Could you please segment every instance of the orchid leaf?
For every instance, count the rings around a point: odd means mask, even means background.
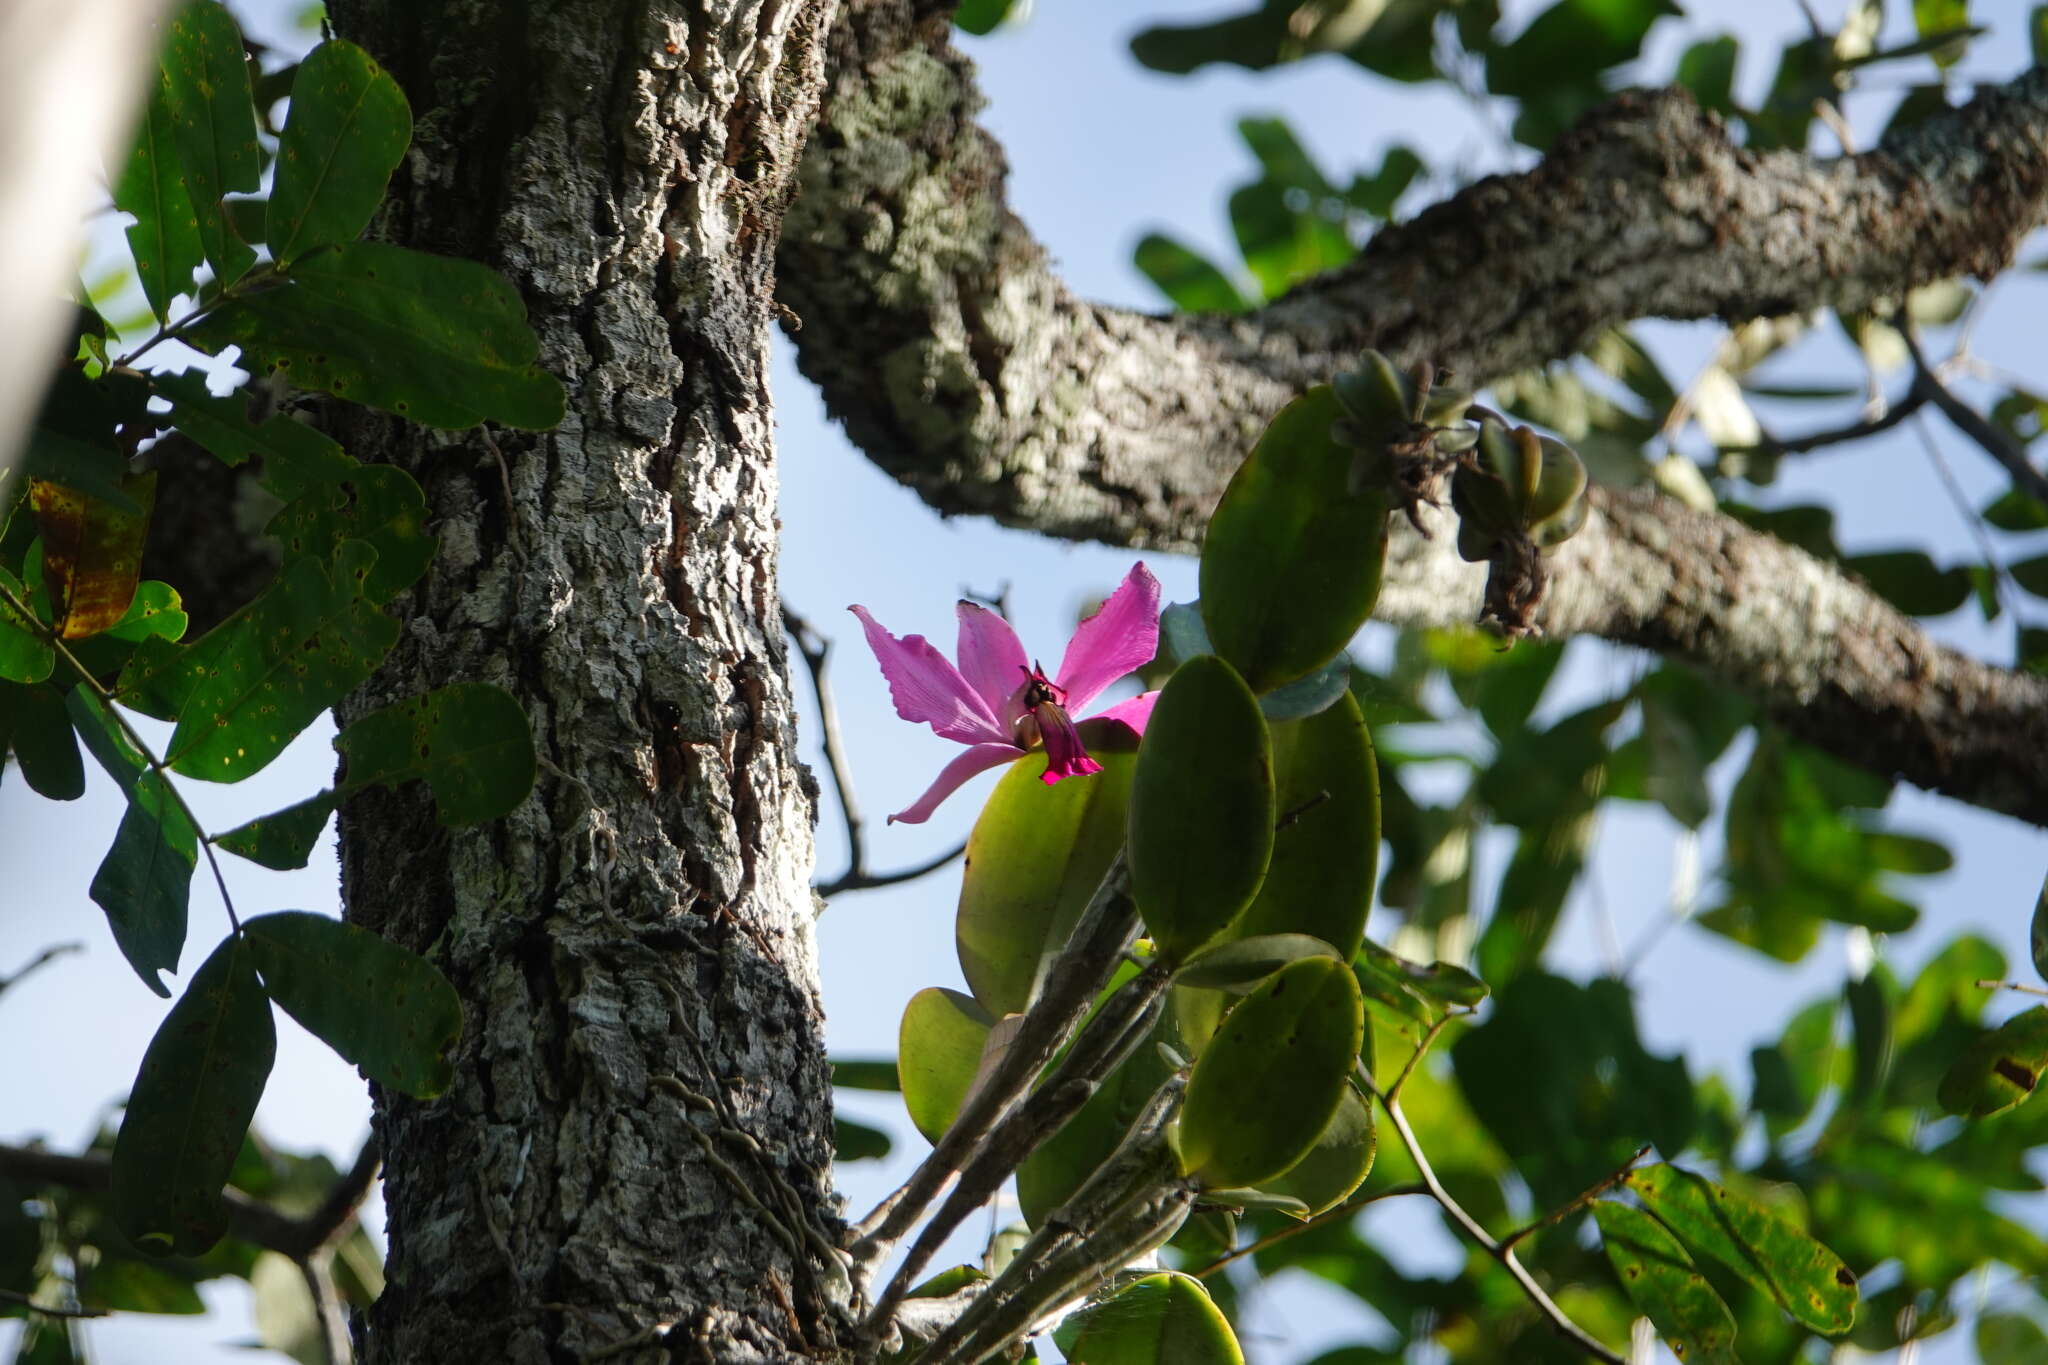
[[[1199,1281],[1188,1275],[1163,1271],[1140,1279],[1086,1314],[1067,1358],[1074,1365],[1243,1365],[1244,1358],[1228,1322]]]
[[[1129,854],[1133,895],[1150,933],[1164,955],[1176,961],[1215,938],[1252,902],[1265,875],[1275,839],[1273,770],[1266,723],[1250,690],[1229,664],[1210,654],[1184,662],[1163,688],[1151,714],[1132,785]]]
[[[1200,565],[1201,611],[1217,652],[1236,666],[1255,692],[1266,692],[1320,669],[1341,651],[1369,615],[1378,594],[1386,544],[1388,503],[1383,487],[1350,488],[1355,451],[1334,441],[1329,431],[1340,411],[1333,391],[1321,385],[1282,409],[1228,485],[1210,523]]]
[[[919,1132],[935,1145],[955,1120],[978,1071],[994,1020],[972,997],[948,989],[933,987],[918,991],[907,1005],[899,1029],[899,1054],[897,1066],[905,1107]]]
[[[1189,1081],[1180,1130],[1181,1169],[1211,1189],[1258,1185],[1288,1172],[1314,1148],[1342,1100],[1363,1039],[1363,1004],[1356,980],[1343,964],[1320,956],[1296,962],[1268,979],[1236,1006],[1203,1051]]]

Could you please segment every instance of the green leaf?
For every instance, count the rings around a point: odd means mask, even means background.
[[[840,1162],[885,1158],[894,1146],[886,1131],[836,1115],[834,1119],[834,1159]]]
[[[263,768],[320,715],[368,677],[399,635],[399,622],[380,612],[364,593],[377,559],[370,545],[347,541],[329,564],[308,558],[288,563],[264,594],[191,646],[146,641],[123,672],[118,696],[148,714],[178,718],[167,756],[174,771],[212,781],[235,782]]]
[[[212,839],[215,846],[269,868],[282,871],[304,868],[337,803],[334,791],[323,792],[270,815],[260,817]]]
[[[203,372],[152,375],[153,388],[173,403],[171,418],[176,428],[233,467],[253,456],[263,459],[263,483],[283,501],[295,499],[316,483],[338,481],[359,467],[333,440],[311,426],[278,413],[257,426],[248,421],[248,394],[242,390],[221,398],[210,394]]]
[[[949,989],[930,987],[916,993],[907,1005],[899,1027],[899,1053],[897,1070],[905,1105],[915,1127],[935,1145],[957,1117],[977,1073],[994,1021],[973,998]]]
[[[1959,566],[1939,570],[1925,553],[1914,551],[1897,551],[1845,557],[1841,566],[1863,578],[1876,593],[1907,614],[1924,617],[1944,615],[1959,608],[1969,599],[1971,588],[1968,572]]]
[[[2048,1006],[2038,1006],[2006,1021],[2002,1026],[1978,1038],[1960,1054],[1941,1081],[1937,1099],[1945,1110],[1977,1120],[1999,1113],[2030,1098],[2048,1064]]]
[[[1681,56],[1675,74],[1675,82],[1691,91],[1701,107],[1728,117],[1736,112],[1733,90],[1739,47],[1737,39],[1730,35],[1723,34],[1691,44]]]
[[[88,893],[107,915],[118,947],[145,983],[160,996],[171,995],[156,973],[175,970],[185,937],[190,879],[197,860],[197,831],[166,780],[135,751],[106,707],[82,687],[69,692],[64,703],[79,737],[127,797],[128,805],[109,851],[96,873]]]
[[[1997,529],[2013,532],[2048,529],[2048,505],[2017,489],[2009,489],[1986,505],[1981,512],[1983,519]],[[2048,6],[2044,6],[2042,13],[2048,13]]]
[[[270,999],[374,1081],[420,1099],[443,1094],[454,1077],[448,1055],[462,1030],[461,1000],[442,973],[424,958],[361,927],[309,912],[283,911],[246,920],[243,935]]]
[[[85,786],[83,764],[62,693],[50,685],[0,688],[0,706],[8,710],[7,727],[23,779],[38,794],[49,800],[70,801],[82,796]]]
[[[1486,54],[1487,85],[1494,93],[1526,99],[1545,96],[1560,88],[1598,80],[1608,69],[1636,58],[1651,26],[1660,17],[1682,13],[1670,0],[1559,0],[1536,17],[1513,41]]]
[[[131,1092],[112,1155],[112,1197],[117,1220],[132,1242],[149,1253],[196,1255],[209,1249],[227,1229],[221,1194],[274,1061],[275,1035],[269,1004],[241,936],[230,936],[203,963],[152,1039]]]
[[[1697,1269],[1681,1244],[1652,1215],[1625,1204],[1603,1200],[1591,1207],[1609,1259],[1631,1301],[1648,1317],[1678,1357],[1689,1365],[1741,1365],[1733,1349],[1735,1322],[1726,1304]]]
[[[1136,1281],[1107,1302],[1087,1312],[1084,1325],[1066,1358],[1074,1365],[1243,1365],[1244,1358],[1228,1323],[1198,1279],[1182,1274],[1164,1271]]]
[[[2014,580],[2027,591],[2037,596],[2048,597],[2048,554],[2009,564],[2008,571]]]
[[[247,369],[282,373],[295,384],[380,408],[426,425],[454,429],[489,420],[524,429],[550,429],[563,418],[565,396],[560,382],[537,366],[538,340],[526,322],[525,307],[508,280],[481,264],[417,252],[384,243],[357,243],[314,251],[295,262],[274,287],[232,297],[187,337],[209,353],[239,344]]]
[[[240,278],[256,260],[256,253],[233,233],[221,201],[230,192],[256,192],[260,186],[260,162],[251,86],[241,34],[225,8],[212,0],[191,0],[171,19],[161,57],[163,88],[205,258],[214,267],[218,284],[225,286]]]
[[[1089,754],[1103,765],[1103,773],[1045,784],[1046,755],[1035,752],[1012,763],[991,794],[969,838],[956,924],[958,958],[969,988],[993,1018],[1022,1011],[1041,965],[1061,948],[1124,842],[1126,815],[1136,745],[1125,727],[1085,720],[1078,726]]]
[[[30,606],[30,594],[23,582],[4,568],[0,568],[0,679],[27,684],[42,683],[54,673],[56,657],[55,649],[42,634],[46,626],[31,614],[16,609],[13,603]]]
[[[1306,934],[1282,933],[1253,937],[1233,938],[1197,953],[1173,976],[1176,985],[1194,988],[1246,992],[1277,971],[1303,958],[1319,956],[1345,960],[1329,943]]]
[[[194,273],[204,258],[196,213],[186,186],[185,172],[176,149],[176,132],[165,92],[160,82],[152,86],[134,144],[114,191],[114,206],[138,219],[125,233],[144,294],[159,324],[167,322],[173,297],[193,291]]]
[[[1189,1082],[1180,1128],[1180,1168],[1210,1189],[1257,1185],[1289,1172],[1316,1144],[1344,1096],[1363,1038],[1363,1003],[1356,980],[1341,962],[1315,956],[1297,962],[1269,978],[1232,1010],[1197,1062]]]
[[[313,247],[353,242],[368,223],[411,139],[411,110],[398,84],[363,49],[345,41],[329,40],[314,48],[301,62],[293,82],[289,115],[280,137],[274,183],[267,212],[265,238],[276,261],[288,264]]]
[[[345,762],[338,789],[342,794],[416,778],[428,782],[441,823],[455,828],[502,817],[518,807],[532,788],[537,767],[530,723],[514,696],[492,683],[458,683],[384,707],[351,723],[334,741]]]
[[[101,500],[54,483],[33,479],[28,490],[38,526],[42,530],[44,582],[52,603],[52,618],[64,640],[76,640],[98,634],[125,620],[139,584],[140,561],[157,482],[154,471],[124,477],[121,485],[130,507]]]
[[[286,561],[305,556],[328,561],[346,540],[360,540],[377,551],[374,567],[362,587],[369,601],[381,605],[418,580],[430,563],[438,542],[426,528],[427,512],[424,492],[408,473],[393,466],[359,466],[352,461],[332,477],[307,476],[299,495],[278,511],[264,529],[280,543]]]
[[[1200,564],[1201,613],[1218,653],[1235,665],[1256,692],[1263,692],[1315,671],[1336,656],[1367,618],[1378,593],[1387,535],[1387,501],[1383,489],[1350,490],[1354,452],[1330,438],[1330,425],[1340,413],[1333,391],[1321,385],[1282,409],[1230,482],[1211,521]]]
[[[1369,734],[1356,701],[1347,694],[1327,709],[1309,718],[1272,725],[1270,735],[1277,785],[1275,804],[1278,820],[1271,859],[1255,900],[1232,928],[1236,935],[1308,934],[1331,945],[1347,961],[1358,949],[1372,903],[1380,844],[1380,799],[1378,770]]]
[[[101,1247],[103,1257],[80,1287],[80,1307],[100,1311],[187,1315],[203,1314],[207,1309],[191,1279],[167,1267],[128,1256],[110,1255],[112,1247]]]
[[[861,1059],[831,1058],[832,1084],[837,1087],[870,1091],[897,1093],[901,1089],[898,1064],[894,1059],[883,1058]]]
[[[1273,851],[1275,814],[1273,764],[1266,723],[1250,690],[1232,667],[1215,655],[1201,655],[1181,665],[1162,689],[1148,723],[1131,788],[1129,850],[1132,893],[1150,934],[1168,961],[1180,960],[1222,932],[1257,895]]]
[[[1312,1148],[1283,1175],[1262,1185],[1264,1191],[1300,1200],[1306,1218],[1329,1210],[1351,1196],[1368,1178],[1376,1158],[1376,1133],[1371,1109],[1357,1093],[1347,1088],[1340,1096],[1338,1106]]]
[[[1399,957],[1367,938],[1353,960],[1353,970],[1366,997],[1401,1013],[1429,1024],[1451,1009],[1470,1009],[1487,997],[1488,987],[1481,979],[1459,967],[1439,961],[1427,967]]]
[[[962,31],[984,37],[1008,20],[1017,0],[960,0],[954,16],[954,22]]]
[[[1641,1198],[1650,1212],[1695,1252],[1713,1257],[1772,1300],[1795,1320],[1824,1335],[1840,1335],[1853,1325],[1857,1301],[1856,1275],[1833,1252],[1765,1207],[1691,1172],[1660,1164],[1631,1171],[1623,1182]]]
[[[1823,998],[1803,1008],[1790,1020],[1776,1043],[1751,1050],[1754,1081],[1751,1104],[1764,1115],[1770,1132],[1778,1136],[1798,1126],[1812,1110],[1836,1069],[1842,1054],[1834,1036],[1837,1001]]]
[[[1134,250],[1133,263],[1179,311],[1193,313],[1234,313],[1244,311],[1248,304],[1224,273],[1207,259],[1172,238],[1152,232],[1141,239]]]
[[[1275,298],[1299,282],[1349,261],[1357,252],[1341,225],[1313,210],[1294,206],[1302,188],[1268,178],[1243,186],[1231,194],[1228,207],[1235,240],[1265,299]]]
[[[2048,880],[2044,880],[2030,924],[2030,952],[2035,969],[2044,980],[2048,980]]]
[[[1319,714],[1328,709],[1350,688],[1354,670],[1347,656],[1340,654],[1323,668],[1265,694],[1260,699],[1260,707],[1269,722],[1295,721]]]
[[[1984,1365],[2034,1365],[2048,1358],[2048,1333],[2030,1319],[2011,1313],[1987,1314],[1979,1319],[1975,1331],[1975,1346]]]

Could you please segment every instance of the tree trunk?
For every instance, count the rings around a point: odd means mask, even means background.
[[[471,831],[436,828],[423,798],[386,794],[351,801],[341,826],[344,894],[349,918],[433,957],[463,994],[467,1017],[453,1090],[431,1103],[378,1095],[390,1233],[389,1287],[372,1314],[363,1355],[369,1362],[562,1362],[633,1341],[609,1359],[781,1361],[833,1357],[846,1296],[833,1256],[830,1092],[815,985],[810,874],[813,782],[796,760],[775,574],[776,484],[766,360],[775,240],[802,138],[814,114],[829,4],[814,0],[336,1],[336,28],[390,66],[413,102],[417,134],[383,230],[405,245],[488,260],[514,279],[571,401],[557,432],[451,436],[376,422],[346,431],[359,455],[406,464],[428,489],[441,545],[391,660],[341,716],[466,678],[508,686],[529,711],[543,765],[535,795],[511,818]]]

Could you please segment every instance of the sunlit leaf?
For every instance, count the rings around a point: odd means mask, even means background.
[[[112,1157],[112,1192],[117,1218],[131,1240],[150,1253],[196,1255],[210,1248],[227,1229],[221,1194],[275,1058],[275,1036],[269,1003],[242,937],[231,936],[203,963],[152,1039],[131,1091]]]
[[[1786,1313],[1817,1332],[1835,1336],[1847,1331],[1854,1321],[1858,1295],[1856,1277],[1835,1253],[1771,1211],[1692,1172],[1661,1164],[1630,1171],[1624,1183],[1642,1199],[1650,1212],[1695,1252],[1713,1257],[1770,1298]]]
[[[1164,1272],[1142,1278],[1089,1312],[1067,1358],[1074,1365],[1243,1365],[1243,1356],[1226,1319],[1211,1300],[1201,1282],[1188,1275]]]
[[[1133,263],[1179,311],[1233,313],[1243,311],[1247,305],[1234,284],[1210,261],[1172,238],[1155,233],[1142,237],[1134,250]]]
[[[52,601],[53,617],[63,639],[74,640],[98,634],[125,620],[138,586],[141,555],[157,482],[154,471],[124,477],[121,487],[134,507],[132,511],[54,483],[32,480],[28,488],[44,544],[43,564],[44,580]]]
[[[1630,1299],[1651,1321],[1685,1365],[1740,1365],[1734,1350],[1735,1322],[1726,1304],[1697,1269],[1681,1244],[1654,1217],[1629,1205],[1603,1200],[1592,1205],[1605,1250]]]
[[[1338,1106],[1311,1149],[1287,1171],[1263,1186],[1266,1191],[1300,1200],[1308,1217],[1325,1211],[1348,1199],[1370,1175],[1376,1156],[1376,1134],[1372,1110],[1356,1092],[1346,1089],[1340,1096]]]
[[[934,1144],[954,1122],[976,1076],[994,1022],[972,997],[945,988],[931,987],[914,994],[907,1005],[899,1027],[897,1068],[905,1105],[915,1127]]]
[[[2006,1021],[2003,1025],[1978,1039],[1958,1057],[1942,1081],[1937,1097],[1945,1110],[1978,1119],[1999,1113],[2031,1098],[2048,1063],[2048,1006],[2038,1006]]]
[[[461,999],[441,972],[424,958],[360,926],[302,911],[284,911],[248,919],[243,926],[250,956],[271,999],[373,1081],[422,1099],[442,1094],[454,1077],[449,1054],[462,1028]]]
[[[1256,1185],[1286,1173],[1314,1147],[1342,1098],[1363,1037],[1363,1005],[1356,980],[1342,963],[1316,956],[1298,961],[1269,978],[1235,1007],[1203,1052],[1190,1079],[1179,1132],[1181,1168],[1211,1189]]]

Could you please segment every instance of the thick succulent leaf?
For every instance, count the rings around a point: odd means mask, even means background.
[[[1084,720],[1079,727],[1090,754],[1104,765],[1102,773],[1044,784],[1045,754],[1036,752],[1014,762],[989,797],[969,839],[956,922],[956,938],[961,970],[973,993],[993,1018],[1022,1011],[1041,966],[1065,941],[1124,842],[1128,795],[1135,762],[1135,743],[1124,727]]]
[[[2048,1006],[2038,1006],[2006,1021],[1999,1027],[1972,1042],[1955,1061],[1941,1081],[1937,1097],[1945,1110],[1978,1120],[2003,1111],[2030,1099],[2048,1065]]]
[[[396,81],[361,48],[340,39],[321,43],[301,61],[293,83],[289,115],[280,137],[274,182],[268,206],[265,237],[274,258],[288,264],[312,247],[350,243],[360,234],[383,197],[390,176],[411,140],[411,109]]]
[[[977,1073],[994,1022],[972,997],[945,988],[931,987],[917,992],[907,1005],[899,1027],[898,1075],[906,1109],[919,1132],[935,1145],[957,1117]]]
[[[1291,1169],[1260,1187],[1266,1192],[1300,1200],[1305,1218],[1323,1212],[1347,1200],[1370,1175],[1376,1156],[1376,1132],[1372,1109],[1356,1092],[1346,1089],[1340,1095],[1339,1104],[1313,1146]]]
[[[160,60],[164,92],[205,259],[213,266],[219,284],[226,285],[240,278],[256,260],[256,253],[234,233],[221,202],[228,192],[254,192],[260,187],[260,160],[248,64],[240,31],[224,6],[211,0],[189,0],[171,21]]]
[[[344,794],[372,785],[391,785],[416,778],[429,784],[441,823],[456,828],[502,817],[518,807],[533,787],[537,765],[530,723],[515,697],[492,683],[458,683],[384,707],[351,723],[334,741],[345,762],[338,790]]]
[[[1256,896],[1273,851],[1275,814],[1272,758],[1266,723],[1250,690],[1232,667],[1215,655],[1202,655],[1180,666],[1162,689],[1148,723],[1131,790],[1129,844],[1132,893],[1151,936],[1168,960],[1179,960],[1222,933]]]
[[[274,1059],[275,1033],[269,1004],[245,943],[239,935],[226,939],[201,966],[152,1039],[132,1089],[112,1155],[112,1194],[117,1221],[136,1246],[157,1254],[198,1255],[211,1247],[227,1229],[221,1193],[239,1152]]]
[[[1198,1279],[1183,1274],[1163,1272],[1140,1279],[1108,1301],[1088,1311],[1067,1358],[1074,1365],[1243,1365],[1244,1358],[1228,1323]]]
[[[1283,933],[1255,937],[1233,938],[1197,953],[1175,974],[1175,984],[1191,988],[1247,992],[1275,972],[1306,957],[1322,956],[1345,960],[1329,943],[1305,934]]]
[[[167,322],[173,297],[193,290],[194,272],[204,259],[196,213],[186,185],[185,172],[177,150],[174,124],[162,83],[152,86],[131,152],[115,188],[114,207],[137,218],[125,233],[144,294],[158,323]]]
[[[211,353],[238,344],[250,368],[284,374],[295,384],[379,408],[430,426],[461,429],[488,420],[523,429],[551,429],[563,416],[565,399],[560,382],[537,366],[538,340],[527,323],[523,303],[508,280],[481,264],[417,252],[385,243],[358,243],[317,250],[297,260],[277,286],[236,296],[192,330],[189,340]]]
[[[1316,1144],[1345,1093],[1363,1038],[1363,1004],[1356,980],[1344,965],[1327,957],[1302,959],[1274,975],[1237,1005],[1201,1054],[1190,1079],[1180,1127],[1181,1169],[1211,1189],[1258,1185],[1290,1171]]]
[[[1356,701],[1347,694],[1316,715],[1271,726],[1271,746],[1277,781],[1275,808],[1279,816],[1270,862],[1255,900],[1231,929],[1238,936],[1305,933],[1331,944],[1345,960],[1358,950],[1372,903],[1381,837],[1378,768],[1368,730]]]
[[[271,999],[373,1081],[420,1099],[442,1094],[454,1077],[449,1055],[463,1027],[460,999],[443,974],[424,958],[361,927],[309,912],[284,911],[249,919],[243,927],[250,957]]]
[[[1641,1198],[1648,1210],[1695,1252],[1713,1257],[1768,1297],[1795,1320],[1824,1335],[1839,1335],[1853,1326],[1858,1296],[1857,1277],[1832,1251],[1767,1208],[1689,1171],[1663,1164],[1632,1170],[1623,1182]]]
[[[1217,652],[1236,666],[1256,692],[1264,692],[1312,672],[1337,656],[1369,614],[1378,594],[1386,546],[1388,502],[1384,488],[1351,489],[1354,451],[1330,436],[1340,408],[1331,389],[1319,386],[1288,405],[1274,420],[1230,482],[1211,521],[1200,564],[1201,612]]]
[[[1593,1211],[1608,1258],[1629,1297],[1686,1365],[1741,1365],[1734,1351],[1735,1322],[1726,1304],[1696,1267],[1678,1240],[1651,1215],[1629,1205],[1604,1200],[1594,1204]]]

